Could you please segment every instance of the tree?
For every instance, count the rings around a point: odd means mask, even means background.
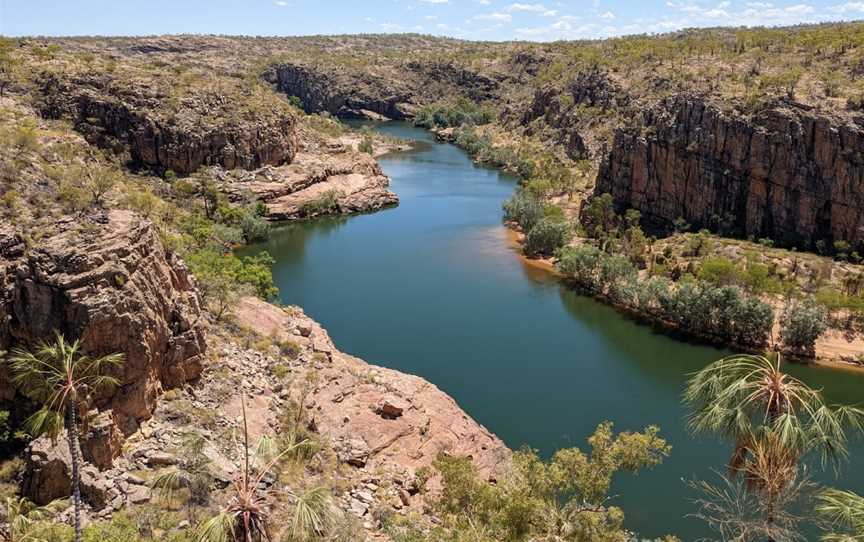
[[[819,392],[782,371],[779,354],[770,358],[762,356],[738,355],[720,359],[693,375],[688,382],[684,399],[693,411],[689,419],[689,427],[697,433],[708,432],[718,433],[734,441],[735,447],[729,463],[730,474],[738,473],[753,449],[754,443],[769,433],[779,439],[777,447],[786,447],[797,460],[814,450],[821,454],[824,463],[830,461],[835,463],[846,455],[847,429],[861,430],[864,423],[864,412],[855,407],[827,405]]]
[[[821,537],[824,542],[853,542],[864,540],[864,498],[855,493],[829,488],[817,493],[815,510],[823,527],[829,531]]]
[[[119,367],[123,361],[122,354],[114,354],[93,358],[83,353],[78,339],[70,343],[58,332],[53,343],[42,343],[32,352],[19,349],[13,350],[10,361],[11,381],[29,397],[39,404],[39,410],[27,420],[26,425],[33,436],[46,435],[55,439],[65,426],[72,462],[72,491],[74,510],[75,542],[80,542],[82,535],[80,517],[81,502],[80,485],[80,468],[81,456],[78,432],[79,405],[87,403],[88,395],[118,385],[118,380],[106,373]]]
[[[781,331],[781,339],[784,345],[796,352],[806,355],[815,355],[815,343],[818,338],[827,328],[828,312],[824,306],[817,304],[812,298],[802,302],[797,302],[787,308]]]
[[[0,36],[0,98],[4,95],[6,88],[18,79],[22,62],[12,54],[17,44],[16,40]]]
[[[85,169],[84,173],[86,177],[84,187],[90,195],[92,204],[100,207],[104,202],[104,197],[113,187],[117,181],[117,173],[101,163],[98,162]]]
[[[513,221],[517,223],[523,232],[527,234],[544,216],[544,210],[542,202],[527,190],[520,189],[509,199],[503,205],[505,221]]]
[[[551,255],[569,242],[572,236],[572,232],[568,223],[564,220],[553,218],[542,218],[528,233],[525,244],[525,252],[529,255],[533,256],[546,255]]]
[[[468,458],[440,456],[433,465],[441,472],[443,488],[440,499],[436,506],[446,526],[466,538],[455,536],[451,540],[505,540],[513,542],[529,540],[557,540],[579,542],[616,542],[627,538],[623,526],[624,514],[619,508],[608,505],[608,494],[613,476],[620,471],[633,473],[659,465],[672,449],[660,435],[658,428],[651,426],[640,432],[615,434],[611,422],[603,422],[588,440],[591,449],[589,453],[573,448],[558,450],[549,462],[541,460],[533,450],[524,449],[514,454],[512,469],[496,484],[479,479],[476,468]],[[483,537],[472,536],[483,532]]]

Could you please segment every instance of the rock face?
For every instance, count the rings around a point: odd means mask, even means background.
[[[328,112],[333,115],[344,118],[362,118],[403,120],[414,116],[418,106],[461,95],[475,101],[493,100],[499,96],[499,83],[494,79],[452,62],[423,62],[413,61],[392,68],[397,71],[386,74],[376,74],[374,70],[339,67],[309,66],[287,63],[275,65],[263,73],[262,78],[280,91],[299,99],[305,111],[311,113]]]
[[[229,99],[216,93],[201,92],[185,98],[174,115],[166,116],[168,98],[142,88],[130,93],[112,87],[112,81],[87,78],[66,82],[50,77],[43,81],[41,109],[43,115],[53,118],[70,118],[89,142],[108,148],[127,148],[133,163],[160,171],[171,170],[178,174],[192,173],[202,166],[219,165],[228,169],[255,169],[267,164],[276,165],[290,162],[297,151],[294,116],[274,108],[256,113],[235,111]]]
[[[612,149],[600,168],[595,194],[611,193],[618,208],[631,207],[640,210],[646,225],[653,228],[666,228],[679,216],[696,227],[715,228],[720,221],[732,225],[732,230],[723,233],[770,238],[781,244],[810,247],[822,239],[830,246],[833,241],[842,240],[856,243],[864,240],[864,120],[852,121],[815,114],[803,106],[792,104],[777,104],[749,118],[727,114],[698,97],[681,95],[666,100],[656,109],[646,112],[642,132],[633,129],[616,131]]]
[[[138,421],[151,415],[161,388],[178,386],[199,376],[202,368],[201,359],[206,347],[199,299],[184,265],[165,250],[152,225],[130,211],[109,211],[83,227],[79,219],[58,223],[53,236],[40,242],[39,247],[26,251],[21,237],[8,231],[0,236],[0,350],[26,346],[42,340],[50,340],[56,330],[71,339],[80,337],[84,351],[92,355],[122,352],[126,359],[119,374],[121,386],[108,396],[96,398],[98,406],[112,409],[114,419],[125,433],[135,430]],[[106,432],[88,453],[100,463],[109,463],[114,437]],[[12,397],[7,379],[0,380],[0,397]]]
[[[598,69],[592,69],[577,73],[571,81],[563,88],[548,86],[538,88],[526,109],[508,112],[505,116],[531,131],[532,123],[542,118],[545,126],[550,127],[557,133],[555,143],[563,147],[568,157],[575,159],[587,158],[600,152],[599,145],[595,145],[590,136],[592,125],[600,119],[584,113],[586,107],[604,111],[611,109],[627,107],[630,103],[629,95],[604,72]]]
[[[388,189],[390,179],[385,176],[374,158],[366,153],[359,153],[342,149],[334,153],[322,153],[300,152],[291,165],[274,168],[266,168],[249,175],[225,173],[221,175],[224,189],[238,199],[249,193],[266,204],[268,218],[275,220],[290,220],[313,217],[325,214],[345,214],[371,211],[399,203],[398,196]]]
[[[280,64],[265,72],[264,79],[275,85],[278,90],[288,95],[299,98],[305,111],[310,113],[327,112],[343,118],[370,118],[369,112],[391,119],[404,119],[410,115],[413,108],[411,95],[409,91],[381,78],[364,73],[355,77],[343,72],[328,72],[292,64]]]

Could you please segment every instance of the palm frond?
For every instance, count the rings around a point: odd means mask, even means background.
[[[299,540],[304,540],[323,533],[327,524],[331,519],[332,514],[330,493],[327,488],[321,486],[308,490],[297,498],[292,523],[291,532],[294,539]]]
[[[43,407],[25,420],[25,426],[29,434],[34,437],[46,435],[53,439],[57,437],[62,431],[64,427],[64,420],[62,414],[56,411]]]
[[[227,542],[234,538],[234,534],[236,527],[236,518],[227,511],[223,511],[201,524],[197,530],[196,535],[196,542]]]

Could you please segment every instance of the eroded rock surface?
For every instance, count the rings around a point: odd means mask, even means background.
[[[835,239],[853,242],[864,240],[864,119],[841,118],[816,113],[801,105],[780,103],[750,117],[727,113],[697,97],[682,95],[665,100],[658,108],[645,113],[644,129],[619,130],[615,135],[613,146],[600,171],[595,194],[611,193],[618,206],[638,208],[649,226],[664,228],[680,216],[696,227],[716,228],[719,221],[731,224],[731,232],[739,235],[770,238],[781,244],[808,247],[823,239],[830,246]]]
[[[266,165],[277,165],[290,162],[297,151],[296,120],[284,104],[274,103],[272,107],[243,108],[237,97],[226,96],[214,91],[200,90],[182,98],[176,106],[167,105],[176,98],[168,96],[155,84],[140,82],[133,88],[124,88],[110,78],[87,77],[67,81],[49,77],[42,82],[42,97],[39,105],[43,115],[54,118],[68,117],[89,142],[111,149],[126,148],[132,162],[159,171],[172,170],[178,174],[192,173],[202,166],[219,165],[228,169],[254,169]]]
[[[371,211],[399,203],[398,196],[389,189],[389,178],[384,175],[374,158],[366,153],[360,153],[339,148],[334,152],[302,152],[297,155],[293,163],[285,166],[265,168],[250,174],[217,171],[212,173],[221,179],[224,189],[238,199],[249,193],[266,204],[268,218],[275,220],[288,220],[318,216],[324,214],[344,214]]]
[[[166,251],[151,224],[131,212],[116,210],[98,216],[59,222],[51,236],[41,241],[38,247],[26,250],[23,238],[18,232],[0,236],[0,322],[0,350],[28,346],[43,340],[51,340],[56,330],[70,339],[81,338],[83,350],[92,355],[123,353],[126,359],[119,374],[121,387],[96,400],[100,407],[112,409],[114,421],[127,433],[135,430],[138,421],[150,415],[163,388],[174,387],[198,377],[202,369],[201,358],[206,348],[203,322],[198,295],[182,262]],[[8,380],[2,379],[0,397],[13,397]],[[106,455],[104,448],[91,450],[94,457]]]
[[[292,365],[292,373],[301,376],[312,369],[316,373],[315,385],[307,397],[306,404],[312,424],[332,445],[341,461],[369,473],[390,472],[404,483],[396,485],[412,492],[409,482],[420,467],[429,467],[439,454],[471,457],[483,476],[494,479],[501,475],[509,462],[510,453],[502,441],[463,412],[452,398],[422,378],[369,364],[337,350],[325,330],[296,307],[283,309],[246,297],[237,311],[239,321],[264,335],[298,344],[302,352],[297,363]],[[264,395],[289,396],[287,391],[273,392],[271,383],[263,383],[268,389]],[[437,479],[432,479],[428,488],[434,491],[439,488]]]

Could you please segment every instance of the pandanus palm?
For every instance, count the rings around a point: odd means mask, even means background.
[[[271,491],[263,488],[263,481],[282,457],[304,442],[302,441],[280,452],[275,452],[275,446],[270,439],[263,438],[252,455],[250,451],[245,406],[245,399],[241,398],[243,417],[244,442],[243,449],[244,464],[241,472],[234,482],[231,496],[226,506],[215,516],[203,523],[199,528],[197,536],[198,542],[226,542],[230,540],[240,542],[268,542],[272,540],[269,523],[273,497]]]
[[[13,350],[9,361],[12,382],[39,405],[39,410],[26,420],[27,428],[33,436],[46,435],[55,440],[65,426],[72,462],[72,492],[75,515],[75,541],[79,542],[82,538],[80,516],[81,501],[80,488],[80,466],[81,456],[78,434],[79,404],[87,400],[88,394],[119,384],[117,379],[107,374],[112,368],[119,367],[123,361],[123,355],[115,354],[94,358],[83,353],[79,341],[69,342],[58,332],[53,343],[42,343],[32,352],[19,349]]]
[[[830,532],[823,535],[822,540],[826,542],[857,542],[864,541],[864,498],[854,493],[835,489],[826,489],[817,496],[816,512]]]
[[[770,436],[777,441],[771,443],[772,448],[785,450],[796,464],[807,451],[816,450],[820,453],[824,464],[830,462],[834,464],[846,456],[847,429],[861,430],[864,425],[864,413],[859,408],[826,404],[820,392],[782,371],[780,358],[748,355],[738,355],[724,358],[695,373],[689,381],[685,394],[685,401],[694,410],[688,422],[693,431],[718,433],[735,441],[735,448],[729,464],[730,474],[738,473],[760,441]]]

